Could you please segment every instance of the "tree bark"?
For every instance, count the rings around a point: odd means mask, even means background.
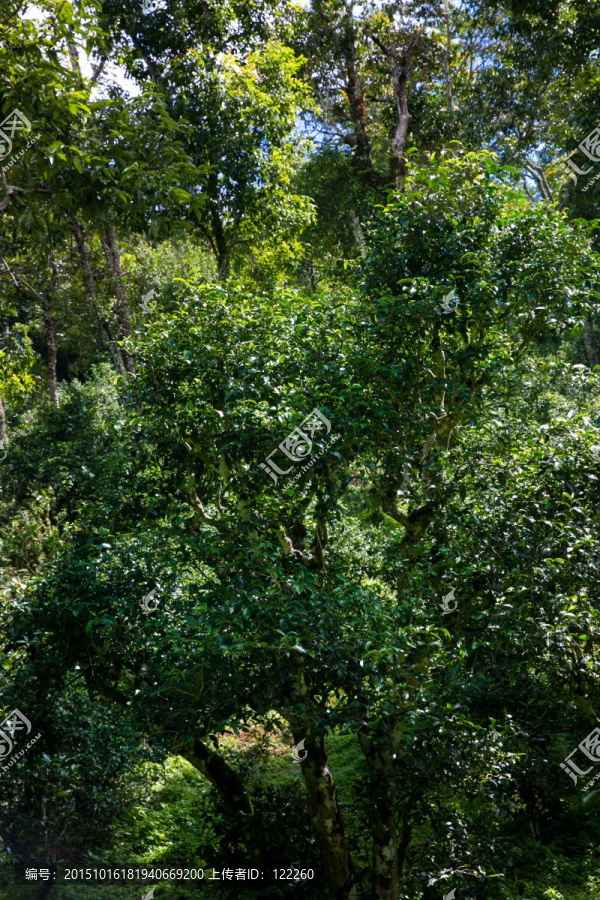
[[[224,226],[221,217],[217,208],[217,202],[214,201],[211,215],[213,238],[211,244],[214,250],[217,263],[218,279],[225,283],[229,280],[230,274],[232,247],[227,239]]]
[[[194,747],[192,751],[179,750],[179,754],[189,762],[216,787],[224,800],[231,809],[248,814],[252,812],[250,802],[246,794],[243,783],[240,777],[216,751],[212,750],[198,738],[194,742]]]
[[[109,347],[116,369],[120,374],[125,375],[126,371],[117,345],[112,339],[108,326],[101,318],[98,306],[95,282],[82,228],[77,219],[73,216],[72,223],[81,264],[88,292],[92,314],[97,328],[103,341]]]
[[[344,89],[348,99],[353,127],[353,163],[357,175],[369,183],[373,182],[375,172],[372,159],[371,146],[368,130],[367,112],[361,86],[356,57],[356,32],[353,18],[350,12],[344,19],[341,32],[340,47],[345,61],[347,81]]]
[[[51,401],[56,408],[59,408],[59,400],[57,386],[57,357],[55,335],[54,322],[49,303],[44,308],[43,313],[48,359],[49,387],[49,393]]]
[[[310,817],[322,852],[327,876],[334,893],[335,900],[358,900],[361,896],[360,886],[357,880],[339,809],[335,785],[327,763],[323,736],[294,729],[293,733],[296,744],[305,739],[306,756],[300,764],[307,792]]]
[[[263,842],[255,821],[251,804],[244,787],[242,780],[238,774],[216,751],[212,750],[198,738],[195,738],[193,751],[179,750],[179,754],[194,766],[217,790],[222,799],[232,811],[239,813],[244,817],[241,832],[241,837],[250,861],[257,866],[261,865],[263,854]]]
[[[131,330],[130,313],[125,286],[123,281],[118,240],[114,226],[110,222],[101,234],[101,241],[109,266],[113,287],[117,301],[117,317],[120,325],[121,335],[124,340],[131,336]],[[131,374],[135,374],[135,368],[132,357],[124,346],[121,351],[124,364],[127,371]]]
[[[371,736],[365,733],[359,733],[359,741],[369,769],[372,801],[372,900],[398,900],[400,888],[399,872],[398,837],[396,823],[396,784],[393,763],[394,744],[391,740],[384,744],[375,742]]]
[[[243,820],[241,838],[249,859],[256,865],[261,865],[264,842],[254,819],[252,807],[242,780],[236,771],[215,751],[209,748],[199,737],[195,737],[192,750],[184,747],[181,738],[175,734],[165,741],[164,733],[162,739],[168,744],[170,751],[183,757],[192,765],[214,786],[225,803],[233,812],[241,814]],[[122,707],[128,703],[127,697],[90,665],[82,671],[90,697],[98,694]]]
[[[411,38],[405,53],[404,63],[400,69],[397,50],[395,42],[390,45],[390,59],[393,85],[396,97],[398,113],[398,122],[392,143],[393,163],[394,176],[397,189],[402,189],[406,174],[406,160],[404,156],[404,150],[408,128],[411,117],[408,107],[407,92],[407,86],[412,63],[412,58],[420,35],[417,31]]]
[[[585,316],[583,322],[583,342],[588,365],[592,369],[599,364],[597,349],[597,344],[592,315],[589,311]]]
[[[405,51],[402,63],[400,63],[397,43],[393,40],[388,46],[376,35],[369,33],[370,37],[388,57],[398,112],[398,121],[392,142],[392,172],[397,190],[403,189],[406,172],[406,160],[404,156],[404,148],[411,116],[408,109],[407,86],[412,64],[412,60],[420,35],[420,31],[416,31],[412,36]]]
[[[352,208],[349,213],[349,216],[354,237],[356,243],[359,248],[362,257],[365,258],[367,254],[364,237],[360,223],[360,222],[355,212]]]

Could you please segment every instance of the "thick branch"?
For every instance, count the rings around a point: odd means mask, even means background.
[[[407,92],[407,85],[412,65],[412,61],[420,35],[420,30],[417,30],[410,39],[405,51],[402,64],[399,59],[397,43],[393,41],[387,46],[376,34],[368,33],[368,35],[386,55],[389,61],[398,114],[398,121],[392,143],[393,164],[396,186],[398,190],[402,188],[406,172],[406,161],[404,157],[404,148],[411,116],[408,109]]]
[[[356,144],[356,137],[352,134],[346,134],[340,127],[335,120],[331,103],[329,99],[324,95],[319,95],[323,108],[326,110],[329,123],[334,129],[337,135],[349,146],[354,147]]]
[[[290,556],[299,560],[306,566],[313,569],[322,568],[322,565],[318,556],[308,555],[302,551],[294,548],[292,541],[286,533],[282,525],[279,530],[279,538],[285,556]]]
[[[417,543],[421,539],[434,516],[436,507],[433,503],[426,503],[417,509],[407,515],[398,510],[396,504],[396,489],[394,488],[386,495],[381,498],[382,510],[395,521],[403,525],[406,531],[406,538],[409,543]]]
[[[198,738],[195,738],[193,750],[186,750],[175,744],[178,753],[195,767],[216,788],[223,799],[232,810],[248,814],[252,812],[251,804],[246,794],[243,783],[240,777],[216,751],[212,750]]]
[[[360,222],[355,212],[352,208],[349,212],[349,216],[353,233],[356,243],[358,246],[362,257],[365,258],[367,254],[364,237],[360,223]]]
[[[54,192],[49,189],[37,188],[21,188],[15,185],[9,185],[5,172],[1,170],[1,178],[4,192],[4,196],[0,204],[0,212],[3,212],[10,204],[12,196],[16,194],[26,195],[32,193],[47,194],[51,194]]]
[[[526,159],[526,168],[536,182],[543,198],[551,203],[554,202],[552,193],[547,181],[545,174],[542,168],[528,159]]]

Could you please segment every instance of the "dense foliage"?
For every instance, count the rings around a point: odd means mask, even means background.
[[[17,725],[0,724],[0,899],[129,897],[156,886],[157,897],[278,897],[392,900],[591,900],[598,892],[599,790],[594,787],[600,694],[596,647],[600,640],[600,370],[597,341],[600,265],[595,172],[600,3],[569,0],[352,4],[343,0],[252,2],[7,0],[0,32],[0,213],[0,720],[18,711]],[[15,866],[98,868],[99,864],[143,868],[256,869],[261,882],[154,877],[128,884],[15,882]]]

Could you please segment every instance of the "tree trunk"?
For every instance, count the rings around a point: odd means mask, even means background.
[[[408,128],[411,117],[408,107],[407,88],[413,54],[420,35],[417,31],[412,37],[406,50],[404,62],[401,67],[398,58],[397,45],[393,41],[389,48],[389,55],[391,67],[392,80],[396,97],[398,114],[398,121],[392,142],[392,148],[393,172],[397,189],[402,189],[406,174],[406,161],[404,155],[404,150]]]
[[[218,277],[219,281],[225,283],[230,279],[231,265],[231,259],[229,250],[227,247],[221,254],[220,252],[217,259]]]
[[[398,852],[398,862],[399,880],[401,887],[404,886],[409,874],[408,857],[408,851],[412,837],[412,829],[410,823],[410,804],[403,811],[399,837]]]
[[[200,740],[195,739],[193,751],[179,751],[180,755],[187,760],[215,786],[224,800],[231,809],[249,814],[252,810],[241,778],[216,751],[212,750]]]
[[[346,67],[347,78],[345,88],[350,108],[350,113],[353,126],[353,161],[356,174],[368,183],[373,182],[375,173],[372,159],[370,142],[367,123],[367,113],[362,92],[356,57],[356,37],[354,21],[351,13],[344,18],[340,43]]]
[[[585,352],[589,367],[592,369],[599,364],[597,350],[597,345],[592,315],[589,311],[585,316],[583,322],[583,341]]]
[[[77,219],[73,216],[72,223],[83,273],[89,296],[92,315],[102,340],[108,345],[116,370],[124,376],[126,372],[117,344],[112,340],[108,326],[102,320],[99,312],[95,282],[82,228]]]
[[[406,161],[404,157],[404,148],[411,116],[408,109],[407,92],[407,86],[412,64],[412,60],[421,32],[417,30],[412,36],[407,46],[402,63],[400,63],[397,44],[394,39],[388,46],[375,34],[369,32],[369,36],[388,58],[398,113],[398,121],[392,142],[392,172],[397,190],[402,190],[406,173]]]
[[[114,226],[109,223],[101,234],[101,241],[109,266],[113,287],[117,301],[117,316],[119,321],[122,339],[128,339],[131,335],[130,312],[121,268],[120,253],[117,235]],[[131,356],[125,347],[121,351],[126,370],[131,374],[135,374],[135,367]]]
[[[335,900],[358,900],[361,894],[345,834],[338,804],[335,785],[327,763],[323,736],[293,729],[295,744],[304,739],[307,754],[300,764],[307,791],[310,816],[323,856],[328,879],[334,891]]]
[[[369,734],[361,733],[358,738],[370,772],[371,795],[373,803],[372,816],[372,900],[398,900],[400,888],[399,874],[398,837],[396,823],[396,784],[393,763],[394,745],[390,739],[388,743],[376,743]]]
[[[49,388],[49,393],[51,401],[56,408],[59,408],[59,400],[57,386],[57,374],[56,370],[57,360],[54,323],[51,311],[50,306],[46,305],[43,312],[48,358]]]
[[[217,790],[222,799],[232,811],[242,814],[244,818],[242,826],[241,837],[251,863],[257,866],[261,865],[263,853],[263,844],[260,833],[253,818],[253,810],[242,781],[238,774],[216,751],[212,750],[199,739],[195,739],[193,751],[179,750],[180,755],[193,765]]]
[[[51,879],[42,884],[39,888],[36,894],[36,900],[46,900],[54,886],[54,881]]]
[[[362,257],[365,258],[367,254],[364,237],[360,223],[360,222],[355,212],[352,208],[349,213],[349,216],[354,237],[356,243],[359,248]]]
[[[224,226],[218,211],[216,201],[214,201],[211,214],[213,235],[211,243],[216,257],[219,281],[226,283],[230,276],[231,253],[232,248],[227,239]]]

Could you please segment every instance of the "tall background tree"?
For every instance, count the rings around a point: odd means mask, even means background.
[[[596,126],[598,3],[424,3],[268,2],[120,4],[45,0],[35,6],[11,1],[2,27],[1,113],[25,115],[3,162],[0,237],[0,461],[2,710],[22,709],[44,736],[0,781],[0,829],[4,858],[85,864],[103,854],[168,863],[315,870],[317,879],[264,884],[255,895],[438,900],[454,887],[458,897],[559,899],[570,877],[583,899],[600,877],[589,853],[597,828],[596,797],[564,774],[559,764],[598,722],[597,623],[597,232],[594,175],[570,178],[562,162]],[[171,765],[188,788],[163,802],[178,823],[151,827],[154,789]],[[272,769],[284,740],[307,751],[285,785]],[[164,896],[204,896],[205,885],[169,885]],[[182,856],[176,835],[183,819],[195,837]],[[561,841],[566,834],[573,861],[567,878]],[[68,898],[81,887],[43,887]]]

